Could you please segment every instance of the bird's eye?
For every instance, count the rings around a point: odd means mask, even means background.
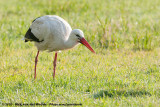
[[[80,37],[77,33],[76,36],[80,38]]]

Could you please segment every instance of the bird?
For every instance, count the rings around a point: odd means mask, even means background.
[[[26,33],[24,37],[25,42],[34,42],[34,43],[37,48],[37,54],[35,58],[34,78],[35,80],[36,78],[36,71],[38,60],[39,52],[44,51],[53,52],[54,50],[55,54],[55,55],[53,63],[53,80],[55,77],[56,65],[57,59],[57,55],[59,51],[64,50],[70,49],[81,43],[82,44],[88,48],[91,52],[95,53],[95,52],[88,42],[86,40],[84,37],[84,34],[82,30],[78,29],[72,29],[69,23],[65,20],[59,16],[55,15],[44,15],[33,20],[32,23]]]

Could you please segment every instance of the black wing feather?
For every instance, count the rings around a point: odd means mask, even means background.
[[[25,42],[32,41],[38,42],[42,42],[44,40],[40,41],[39,40],[36,36],[35,38],[34,34],[31,32],[31,28],[29,28],[25,35]]]
[[[29,28],[25,35],[25,42],[31,41],[40,42],[44,41],[45,40],[39,41],[39,39],[35,36],[34,35],[31,31],[31,28]],[[32,21],[32,23],[37,19],[41,17],[38,17]]]
[[[37,19],[41,17],[38,17],[32,21],[32,23]]]

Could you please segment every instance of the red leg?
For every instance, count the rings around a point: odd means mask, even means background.
[[[53,78],[55,77],[56,64],[57,60],[57,52],[55,52],[55,56],[53,64],[54,65]]]
[[[34,75],[34,79],[36,79],[36,68],[38,60],[39,51],[38,50],[37,55],[35,58],[35,70]]]

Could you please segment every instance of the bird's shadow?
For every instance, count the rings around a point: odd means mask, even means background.
[[[95,98],[110,97],[118,97],[122,96],[129,97],[130,95],[130,97],[145,96],[151,96],[151,93],[145,90],[120,90],[122,91],[114,90],[103,90],[99,91],[99,92],[94,94],[93,97]]]

